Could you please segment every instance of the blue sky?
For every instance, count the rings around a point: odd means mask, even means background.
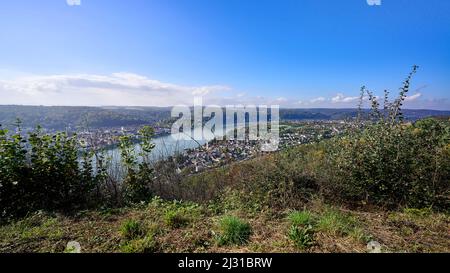
[[[379,94],[386,88],[395,93],[413,64],[421,66],[415,78],[407,107],[414,108],[450,109],[450,0],[382,0],[381,6],[369,6],[365,0],[306,0],[284,1],[243,0],[82,0],[80,6],[70,6],[63,0],[4,0],[0,8],[0,104],[91,105],[170,105],[192,101],[192,94],[203,94],[209,103],[277,103],[287,107],[353,107],[361,86],[365,85]]]

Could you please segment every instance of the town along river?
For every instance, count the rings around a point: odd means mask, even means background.
[[[206,144],[208,141],[212,140],[216,137],[220,138],[224,134],[219,134],[215,135],[205,136],[206,139],[200,140],[194,140],[187,137],[184,133],[175,134],[157,137],[153,141],[155,146],[150,155],[150,160],[154,161],[154,162],[168,158],[168,157],[183,153],[186,149],[193,149]],[[110,167],[113,172],[118,174],[123,173],[123,167],[121,163],[121,159],[120,150],[118,147],[115,147],[106,151],[106,155],[110,160]],[[202,128],[197,128],[192,131],[193,136],[202,132]],[[135,149],[137,155],[140,150],[140,144],[135,144]],[[238,126],[243,126],[242,124],[238,124]]]
[[[155,146],[151,153],[150,158],[154,161],[161,160],[177,154],[182,153],[187,149],[193,149],[205,144],[206,144],[207,140],[201,140],[197,141],[192,139],[188,139],[181,133],[178,134],[161,136],[154,139],[153,142]],[[111,158],[113,165],[120,163],[120,150],[118,147],[114,147],[114,148],[107,150],[107,155]],[[140,144],[135,144],[135,151],[138,153],[140,150]]]

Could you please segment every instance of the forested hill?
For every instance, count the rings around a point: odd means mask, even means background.
[[[358,109],[343,109],[323,108],[319,108],[315,109],[311,108],[312,109],[280,109],[280,118],[283,120],[341,120],[356,117],[358,114]],[[403,112],[405,119],[410,120],[415,120],[424,118],[429,117],[435,117],[450,116],[450,111],[429,110],[425,110],[405,109]],[[370,113],[368,109],[363,110],[366,114]]]
[[[92,128],[105,127],[130,126],[149,124],[170,119],[170,114],[171,108],[167,107],[78,107],[56,106],[51,107],[43,106],[30,106],[0,105],[0,122],[4,127],[11,128],[18,117],[22,122],[23,127],[34,127],[39,124],[48,129],[62,130],[68,128],[74,129],[80,126],[88,126]],[[280,118],[283,120],[337,120],[351,118],[357,115],[357,109],[280,109]],[[414,120],[430,116],[450,116],[450,111],[422,110],[404,110],[405,119]]]
[[[22,122],[23,127],[34,127],[37,125],[41,125],[46,128],[60,130],[67,128],[75,128],[81,126],[88,126],[93,128],[104,127],[129,126],[149,124],[170,118],[170,108],[146,107],[133,108],[129,107],[76,107],[56,106],[52,107],[38,106],[9,106],[0,106],[0,124],[6,127],[11,127],[19,117]]]

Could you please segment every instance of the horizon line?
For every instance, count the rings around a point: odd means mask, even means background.
[[[77,107],[96,108],[113,108],[111,107],[118,108],[172,108],[178,105],[166,106],[156,106],[128,105],[124,106],[112,105],[103,105],[99,106],[85,105],[43,105],[21,104],[0,104],[0,107],[5,106],[28,107],[69,107],[73,108]],[[304,110],[328,110],[326,109],[333,110],[358,110],[358,107],[346,107],[342,108],[322,107],[281,107],[280,105],[279,109]],[[439,109],[417,108],[405,108],[401,110],[427,111],[450,112],[450,109]],[[369,110],[372,108],[362,108],[362,110]],[[194,105],[185,105],[190,107],[194,107]],[[222,106],[218,105],[221,107],[226,107],[226,105]],[[261,105],[256,105],[257,107]],[[235,104],[238,105],[240,104]]]

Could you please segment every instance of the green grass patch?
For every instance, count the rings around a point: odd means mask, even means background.
[[[419,209],[415,208],[405,208],[403,212],[408,216],[412,218],[428,217],[429,216],[432,214],[432,209],[430,208],[423,208]]]
[[[157,251],[158,249],[158,244],[153,235],[148,235],[143,238],[137,239],[136,239],[126,242],[125,244],[121,246],[121,251],[125,253],[152,253]]]
[[[190,221],[190,217],[189,219],[183,212],[176,210],[167,210],[164,216],[164,220],[166,224],[170,227],[175,229],[184,227],[188,225]]]
[[[345,213],[333,208],[327,208],[319,217],[316,224],[316,230],[327,233],[334,236],[349,236],[358,241],[363,242],[367,242],[370,240],[370,236],[367,235],[361,227],[361,225],[356,218],[349,214]]]
[[[166,225],[173,229],[182,228],[187,226],[194,221],[204,215],[205,210],[202,206],[196,203],[192,202],[170,201],[165,201],[158,197],[154,197],[150,203],[148,209],[155,211],[162,219]]]
[[[317,223],[317,230],[334,235],[349,235],[356,225],[356,219],[336,209],[331,208],[327,208],[324,213],[319,216]]]
[[[295,211],[291,212],[288,216],[289,221],[291,225],[288,231],[288,235],[289,239],[293,241],[296,247],[302,249],[306,249],[310,247],[314,244],[314,235],[315,231],[313,226],[315,217],[312,212],[305,210],[301,211]]]
[[[305,211],[307,210],[303,211],[294,211],[289,214],[288,217],[292,225],[299,226],[312,225],[313,223],[313,214],[309,211]]]
[[[247,243],[252,232],[251,226],[249,223],[242,220],[234,216],[225,216],[220,220],[219,225],[220,234],[219,234],[217,239],[220,246],[227,245],[242,245]]]
[[[10,223],[6,225],[0,227],[0,237],[7,239],[14,239],[14,238],[27,240],[28,239],[48,238],[49,239],[58,239],[62,237],[62,232],[58,224],[58,218],[51,216],[41,212],[39,212],[31,216],[18,221]]]
[[[129,219],[122,223],[122,225],[120,229],[120,231],[123,237],[128,240],[132,240],[141,237],[145,234],[145,232],[141,224],[135,220],[131,219]]]
[[[314,243],[314,231],[312,226],[310,225],[302,227],[296,225],[292,225],[289,230],[289,234],[288,232],[289,237],[295,244],[298,248],[305,249],[311,247]]]

